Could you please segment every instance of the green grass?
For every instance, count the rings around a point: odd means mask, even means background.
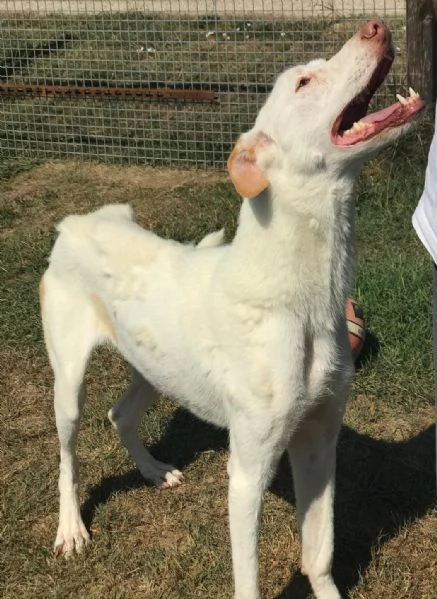
[[[203,84],[219,91],[216,103],[204,103],[145,100],[89,100],[1,96],[0,101],[0,156],[36,156],[40,158],[75,157],[94,158],[111,163],[136,163],[199,166],[224,164],[233,142],[241,132],[248,129],[267,95],[263,91],[240,90],[241,86],[269,86],[286,67],[318,57],[330,57],[351,36],[365,17],[295,21],[277,16],[275,20],[207,16],[176,18],[166,14],[114,13],[91,15],[12,15],[0,21],[0,75],[3,82],[94,84],[99,85],[152,85],[158,81],[170,86]],[[400,53],[379,99],[387,103],[394,100],[395,92],[405,90],[405,35],[403,19],[386,18]]]
[[[376,360],[365,361],[357,379],[366,394],[371,394],[375,378],[378,377],[378,396],[399,402],[413,411],[420,402],[430,396],[433,383],[432,372],[432,335],[430,301],[432,270],[430,258],[420,245],[411,225],[411,217],[421,193],[423,184],[424,160],[427,150],[428,131],[425,127],[410,143],[406,142],[389,150],[365,172],[358,190],[358,211],[359,255],[356,285],[356,294],[367,314],[369,331],[376,337],[378,355]],[[422,378],[424,373],[428,373],[427,378]]]
[[[0,503],[2,514],[0,565],[0,583],[5,599],[88,598],[170,598],[231,597],[232,582],[226,502],[227,435],[196,420],[163,398],[142,423],[141,436],[156,456],[183,468],[187,479],[181,488],[163,494],[144,485],[107,421],[106,412],[126,386],[127,366],[112,352],[100,349],[92,359],[87,377],[89,393],[79,441],[82,483],[81,502],[84,517],[94,539],[87,554],[66,562],[51,557],[57,517],[57,443],[51,400],[52,378],[42,342],[36,290],[53,240],[53,227],[66,213],[87,211],[108,202],[130,200],[142,224],[165,236],[183,240],[200,239],[205,232],[224,226],[232,237],[240,201],[226,179],[218,174],[57,162],[37,165],[22,160],[18,165],[11,161],[1,171],[0,213],[3,227],[0,232],[2,287],[0,310],[0,370],[5,374],[0,412],[4,428],[0,441]],[[434,480],[434,432],[431,321],[432,300],[431,263],[409,224],[422,187],[430,132],[428,125],[366,166],[357,189],[358,268],[354,293],[364,309],[369,333],[366,350],[357,371],[338,451],[335,576],[345,598],[434,599],[437,544]],[[311,596],[306,579],[298,573],[300,551],[290,474],[284,462],[266,499],[261,529],[260,556],[263,591],[267,599],[301,599]]]

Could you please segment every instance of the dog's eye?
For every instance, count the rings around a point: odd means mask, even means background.
[[[296,92],[301,88],[307,85],[311,80],[311,78],[307,76],[302,76],[297,82],[295,90]]]

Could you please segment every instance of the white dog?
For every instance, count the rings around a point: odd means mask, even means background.
[[[110,340],[133,367],[133,382],[108,416],[144,477],[163,488],[181,484],[182,474],[172,466],[156,461],[141,443],[136,430],[140,419],[161,392],[173,397],[199,417],[230,430],[229,487],[229,512],[236,599],[258,599],[257,532],[263,494],[285,449],[291,460],[302,539],[302,566],[318,599],[338,599],[340,595],[330,573],[333,551],[333,505],[336,443],[353,370],[344,315],[345,300],[352,284],[354,232],[354,184],[365,158],[406,131],[413,116],[423,108],[423,102],[414,91],[394,105],[366,117],[368,102],[389,71],[393,58],[390,33],[379,20],[370,21],[329,61],[319,60],[287,70],[278,79],[252,130],[241,137],[227,163],[231,177],[243,200],[237,234],[230,245],[223,244],[221,232],[210,235],[197,247],[161,239],[137,225],[128,206],[112,204],[86,216],[68,216],[58,227],[60,232],[40,288],[46,345],[55,376],[54,399],[60,446],[60,512],[55,551],[69,555],[90,540],[81,518],[78,497],[78,469],[75,447],[84,399],[83,376],[89,353],[97,345]]]

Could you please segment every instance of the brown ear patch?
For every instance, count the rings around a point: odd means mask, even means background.
[[[238,193],[244,197],[254,197],[268,187],[269,182],[265,174],[256,162],[257,153],[262,146],[272,143],[270,139],[266,135],[259,133],[253,138],[246,141],[242,140],[238,141],[227,162],[228,170],[234,185]]]

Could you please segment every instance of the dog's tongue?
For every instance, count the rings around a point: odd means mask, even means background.
[[[376,112],[367,115],[361,119],[360,118],[360,122],[369,123],[377,123],[383,121],[392,115],[399,107],[399,103],[392,104],[393,105]]]

